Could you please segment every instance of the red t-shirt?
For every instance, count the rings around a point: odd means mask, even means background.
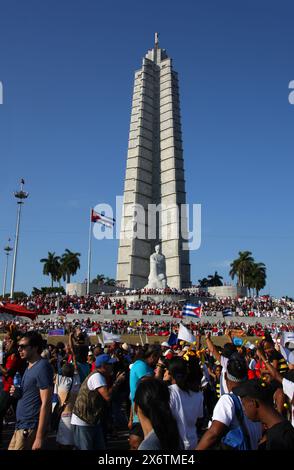
[[[13,384],[13,378],[16,372],[20,370],[21,368],[21,359],[14,354],[12,354],[8,356],[6,361],[5,368],[8,371],[13,370],[13,375],[11,376],[6,377],[3,375],[2,377],[3,389],[5,392],[9,392],[10,388]]]

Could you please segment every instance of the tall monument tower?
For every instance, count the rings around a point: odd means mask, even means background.
[[[158,35],[156,32],[154,46],[143,58],[142,68],[135,73],[126,173],[125,178],[123,208],[117,266],[117,282],[121,285],[136,289],[145,287],[148,281],[150,258],[155,246],[160,243],[162,252],[166,259],[167,286],[178,289],[190,286],[189,250],[183,248],[183,235],[186,239],[187,220],[185,214],[179,211],[178,224],[178,234],[175,235],[174,212],[167,211],[166,207],[171,205],[180,208],[186,201],[182,142],[178,77],[165,50],[159,47]],[[153,222],[148,218],[147,211],[150,204],[162,206],[162,211],[157,213],[155,237],[149,238],[148,230]],[[146,214],[146,221],[137,219],[136,205],[143,207]],[[141,234],[134,239],[134,231]]]

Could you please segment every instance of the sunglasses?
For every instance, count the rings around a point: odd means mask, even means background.
[[[18,344],[18,349],[21,350],[27,349],[30,345],[28,344],[20,344],[19,346]]]

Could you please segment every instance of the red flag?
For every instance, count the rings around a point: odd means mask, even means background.
[[[10,314],[16,316],[22,316],[27,317],[33,320],[37,317],[37,313],[34,311],[29,310],[25,307],[21,305],[17,304],[3,303],[1,301],[0,306],[0,313],[5,313]]]

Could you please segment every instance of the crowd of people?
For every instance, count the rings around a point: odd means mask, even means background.
[[[71,322],[63,318],[42,320],[39,318],[30,322],[18,320],[12,321],[22,333],[36,330],[43,334],[48,334],[57,330],[63,330],[62,335],[66,335],[71,333],[75,327],[79,327],[89,335],[100,335],[103,330],[110,333],[121,335],[128,335],[167,336],[172,332],[177,333],[180,323],[175,320],[171,321],[143,319],[137,320],[117,319],[100,321],[91,319],[91,317],[84,319],[78,319]],[[213,336],[223,336],[227,327],[235,330],[239,330],[241,336],[252,336],[263,337],[267,332],[276,335],[284,331],[289,332],[294,331],[294,324],[289,322],[274,322],[264,325],[257,321],[252,324],[242,321],[232,320],[227,322],[221,319],[216,322],[203,321],[197,322],[191,321],[188,325],[193,333],[205,334],[209,330]],[[0,333],[4,333],[6,328],[11,322],[11,320],[0,320]]]
[[[126,294],[118,296],[117,294],[101,294],[85,296],[78,296],[55,294],[51,294],[30,296],[16,301],[30,310],[34,311],[39,315],[44,315],[55,314],[59,315],[78,314],[100,314],[104,309],[111,310],[113,314],[126,315],[129,310],[138,310],[144,315],[168,315],[176,317],[181,317],[184,304],[183,300],[172,300],[169,293],[168,301],[164,297],[160,300],[144,299],[140,298],[147,292],[139,293],[136,291],[138,298],[135,300]],[[203,292],[177,291],[178,295],[181,293],[188,303],[192,297],[193,301],[202,304],[202,316],[215,316],[226,309],[230,309],[233,315],[243,317],[259,317],[287,319],[294,319],[294,303],[293,299],[283,298],[275,298],[268,296],[236,298],[204,298]]]
[[[55,345],[50,343],[50,337],[44,340],[37,325],[21,330],[22,324],[5,324],[4,356],[0,371],[2,375],[2,388],[0,396],[0,435],[7,411],[13,409],[15,413],[15,429],[8,446],[9,450],[36,450],[46,448],[46,441],[49,427],[56,437],[56,446],[61,449],[104,450],[108,448],[108,439],[120,429],[128,429],[129,437],[128,445],[131,450],[161,450],[173,452],[177,450],[205,450],[210,449],[233,450],[294,450],[294,342],[287,342],[283,345],[267,331],[261,341],[236,345],[234,341],[234,328],[225,328],[226,343],[221,347],[215,345],[211,330],[197,328],[194,342],[179,340],[171,341],[172,336],[161,344],[132,344],[117,342],[91,344],[90,338],[81,324],[73,325],[66,343],[62,341]]]

